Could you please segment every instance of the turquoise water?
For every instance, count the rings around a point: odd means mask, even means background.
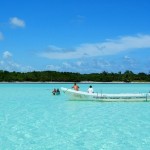
[[[150,149],[150,102],[106,102],[74,101],[69,101],[64,93],[58,96],[53,96],[51,92],[54,88],[66,87],[70,88],[73,84],[0,84],[0,149],[3,150],[146,150]],[[92,84],[95,92],[114,93],[143,93],[150,91],[150,84]],[[86,91],[89,85],[90,84],[79,84],[81,90]]]

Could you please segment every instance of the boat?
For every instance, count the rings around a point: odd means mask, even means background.
[[[150,101],[150,93],[123,93],[115,94],[99,93],[90,93],[82,91],[75,91],[74,89],[70,89],[62,87],[61,88],[62,92],[66,94],[68,96],[69,100],[75,100],[92,101],[109,102],[115,102],[119,101],[126,102],[146,102]]]

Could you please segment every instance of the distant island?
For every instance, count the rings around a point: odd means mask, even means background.
[[[68,72],[47,71],[41,71],[23,72],[14,72],[16,71],[11,72],[3,70],[0,70],[0,82],[84,82],[82,81],[91,82],[128,82],[150,82],[150,74],[143,73],[143,72],[136,74],[131,71],[128,70],[123,73],[120,72],[116,73],[111,72],[111,73],[104,71],[100,73],[96,73],[84,74]]]

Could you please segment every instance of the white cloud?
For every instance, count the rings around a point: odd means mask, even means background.
[[[5,51],[4,53],[3,51],[3,57],[4,59],[8,59],[12,57],[12,55],[9,51]]]
[[[66,62],[63,62],[62,65],[64,68],[72,68],[73,67],[70,63]]]
[[[32,67],[30,66],[24,66],[15,62],[13,59],[13,56],[11,52],[7,51],[3,52],[2,56],[2,60],[0,60],[0,70],[14,71],[18,71],[25,72],[36,70]]]
[[[56,52],[56,51],[61,52],[63,51],[63,49],[55,46],[53,45],[49,45],[48,48],[49,51],[53,51]]]
[[[78,61],[77,60],[76,65],[80,67],[82,65],[82,61]]]
[[[51,51],[45,51],[39,54],[39,56],[51,59],[73,59],[86,57],[101,56],[112,55],[125,51],[140,49],[145,48],[150,48],[150,35],[139,35],[135,36],[130,36],[120,37],[119,39],[115,40],[106,40],[105,42],[92,44],[83,44],[78,47],[74,48],[74,50],[68,51],[70,50],[59,51],[55,51],[56,47],[55,47],[52,52],[52,48],[51,46]],[[58,48],[57,46],[57,49],[61,49],[63,48]]]
[[[46,68],[46,70],[59,71],[60,70],[60,66],[54,65],[47,65]]]
[[[100,57],[90,58],[78,59],[73,61],[67,60],[61,62],[61,64],[59,64],[56,62],[54,62],[54,64],[49,65],[46,67],[46,71],[47,69],[49,70],[60,71],[64,72],[64,71],[68,72],[72,72],[89,73],[99,73],[104,71],[111,72],[117,72],[119,71],[124,72],[127,70],[131,70],[136,72],[140,72],[149,70],[148,67],[148,66],[144,68],[141,66],[144,66],[145,63],[148,64],[145,62],[141,62],[138,58],[135,58],[129,55],[127,55],[119,57],[114,55],[115,56],[109,57]]]
[[[27,72],[36,71],[34,70],[36,69],[31,66],[24,66],[20,65],[19,71],[23,72]]]
[[[1,31],[0,33],[0,40],[3,40],[4,37]]]
[[[0,65],[3,65],[4,63],[4,61],[0,61]]]
[[[14,71],[19,71],[21,66],[22,65],[20,65],[16,63],[12,60],[7,59],[3,59],[5,60],[0,61],[0,70]]]
[[[128,56],[124,56],[124,59],[128,59],[127,60],[131,58]]]
[[[10,24],[14,27],[25,27],[25,23],[24,20],[22,20],[16,17],[12,17],[14,18],[10,18]]]
[[[124,60],[123,60],[125,64],[125,65],[129,67],[129,66],[132,67],[136,67],[137,63],[135,59],[131,58],[128,56],[124,56]]]

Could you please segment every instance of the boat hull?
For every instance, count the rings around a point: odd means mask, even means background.
[[[138,102],[144,101],[142,102],[149,101],[150,101],[150,93],[141,93],[133,94],[129,93],[119,94],[109,94],[95,93],[91,93],[91,94],[86,92],[78,91],[77,91],[70,89],[64,88],[62,87],[61,89],[67,96],[68,94],[69,100],[78,100],[89,101],[93,101],[110,102],[117,101],[120,102],[136,102],[140,101]]]

